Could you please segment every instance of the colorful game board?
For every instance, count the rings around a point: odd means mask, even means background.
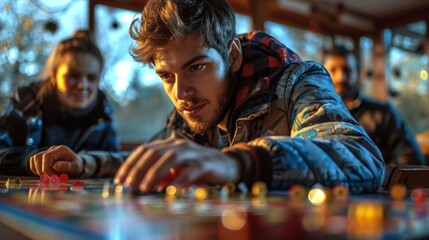
[[[186,189],[168,188],[162,193],[146,195],[133,195],[121,186],[114,186],[109,179],[80,180],[83,186],[74,186],[76,180],[55,184],[41,184],[39,179],[30,179],[20,178],[20,185],[16,178],[8,178],[0,181],[0,223],[30,239],[236,239],[344,239],[395,239],[429,237],[428,221],[429,222],[428,208],[425,200],[418,203],[410,198],[409,195],[393,198],[388,193],[360,196],[348,196],[347,188],[337,187],[329,190],[317,185],[311,189],[296,186],[289,191],[267,192],[265,185],[256,186],[248,192],[233,191],[230,186],[223,188],[212,188],[205,186],[196,186]]]

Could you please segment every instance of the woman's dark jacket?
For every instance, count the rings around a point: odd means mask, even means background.
[[[18,88],[10,100],[10,102],[3,112],[0,118],[0,174],[5,175],[26,175],[31,174],[28,167],[29,163],[28,159],[32,155],[40,151],[48,149],[51,145],[66,145],[76,152],[91,150],[119,151],[119,141],[113,121],[113,110],[104,93],[99,89],[96,100],[84,110],[72,111],[67,111],[59,102],[55,88],[50,81],[37,81],[23,87]]]

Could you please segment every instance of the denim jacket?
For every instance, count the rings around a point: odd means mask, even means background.
[[[238,93],[236,104],[232,110],[227,124],[228,130],[229,146],[223,146],[230,151],[238,150],[237,143],[244,143],[248,146],[247,151],[252,147],[265,149],[268,154],[259,154],[245,173],[249,184],[258,180],[266,181],[270,189],[287,189],[296,183],[309,187],[319,183],[327,187],[332,187],[340,184],[349,187],[352,193],[376,192],[384,181],[385,165],[380,151],[361,126],[350,114],[335,91],[329,73],[319,63],[308,61],[304,62],[294,53],[269,36],[261,32],[254,32],[240,37],[243,47],[244,65],[239,77],[251,76],[247,86],[242,86]],[[169,119],[167,127],[176,136],[187,138],[205,145],[209,144],[205,136],[192,134],[183,119],[174,111]],[[281,62],[276,65],[273,60],[254,59],[258,56],[269,55],[278,56]],[[244,88],[247,94],[239,94]],[[272,67],[272,72],[263,70]],[[245,72],[248,68],[255,72]],[[246,63],[253,66],[246,68]],[[250,51],[256,54],[246,53]],[[262,51],[266,54],[257,53]]]
[[[249,185],[258,180],[266,182],[271,190],[286,190],[296,183],[310,188],[318,183],[330,187],[341,184],[349,188],[352,193],[363,193],[377,191],[383,183],[385,172],[385,167],[381,152],[359,124],[351,115],[334,89],[329,73],[317,62],[304,62],[292,51],[275,39],[262,32],[254,32],[240,36],[243,50],[243,65],[238,74],[238,88],[227,124],[227,144],[215,147],[237,158],[241,164],[241,181]],[[209,145],[207,135],[198,135],[192,133],[184,120],[173,110],[163,131],[153,139],[169,137],[186,138],[203,145]],[[89,162],[103,163],[100,173],[113,173],[117,162],[122,161],[120,155],[97,151],[80,155]]]

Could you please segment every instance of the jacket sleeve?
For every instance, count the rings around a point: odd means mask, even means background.
[[[248,174],[254,175],[258,178],[267,181],[271,189],[287,189],[294,184],[300,184],[310,188],[317,183],[330,187],[340,184],[347,186],[352,193],[377,192],[384,180],[385,168],[383,159],[379,150],[363,129],[352,117],[334,90],[332,82],[328,74],[320,64],[308,62],[297,65],[289,66],[284,73],[281,82],[285,80],[286,84],[279,84],[283,89],[282,98],[278,99],[286,115],[286,120],[281,121],[277,124],[289,124],[290,133],[267,133],[265,137],[261,137],[247,143],[248,146],[258,149],[249,151],[254,160],[253,168],[246,170]],[[271,161],[259,149],[265,149]],[[230,151],[238,148],[233,146]]]
[[[9,175],[27,175],[32,174],[28,168],[28,157],[37,152],[34,148],[27,146],[27,142],[28,127],[24,112],[20,110],[32,106],[34,97],[30,92],[22,96],[17,91],[13,98],[12,97],[10,102],[3,112],[0,118],[0,174]],[[37,124],[37,122],[35,121],[29,124]]]
[[[380,147],[386,160],[389,158],[390,162],[396,164],[407,164],[422,165],[426,165],[426,161],[420,148],[413,134],[410,129],[406,126],[405,122],[399,113],[389,104],[387,104],[387,111],[388,115],[386,117],[387,121],[385,125],[386,132],[390,133],[388,138],[386,141],[387,143],[384,150]],[[386,152],[391,154],[388,156],[384,155]]]
[[[84,163],[84,169],[83,173],[79,178],[107,177],[113,177],[120,166],[125,160],[129,156],[130,152],[128,151],[113,152],[101,151],[82,151],[77,154],[83,159]]]

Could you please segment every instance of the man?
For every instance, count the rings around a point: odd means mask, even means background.
[[[175,108],[167,124],[167,130],[172,133],[169,138],[144,144],[135,149],[121,166],[113,180],[118,184],[124,184],[144,192],[154,190],[171,170],[178,170],[171,184],[185,185],[196,184],[208,184],[245,183],[250,186],[257,181],[264,181],[270,189],[287,189],[295,183],[310,187],[319,182],[328,187],[340,184],[348,186],[353,193],[373,192],[379,189],[385,172],[384,163],[378,149],[361,127],[351,116],[335,92],[328,74],[321,65],[313,62],[304,62],[293,52],[275,39],[262,32],[254,32],[240,36],[236,36],[234,12],[226,1],[200,0],[196,1],[152,0],[147,2],[140,19],[135,19],[129,29],[136,44],[132,50],[135,59],[145,64],[151,64],[162,81],[165,89]],[[44,152],[35,158],[40,164],[44,158],[53,160],[66,157],[72,160],[82,158],[88,164],[87,156],[75,155],[64,149],[64,151]],[[102,155],[97,155],[96,161],[103,162]]]
[[[343,46],[339,45],[333,47],[333,49],[324,53],[323,64],[329,72],[332,78],[336,91],[341,97],[344,103],[353,116],[363,127],[381,151],[386,164],[392,165],[404,164],[425,165],[425,160],[412,132],[407,127],[404,121],[398,113],[387,103],[383,103],[360,94],[360,64],[357,55],[352,51]]]

